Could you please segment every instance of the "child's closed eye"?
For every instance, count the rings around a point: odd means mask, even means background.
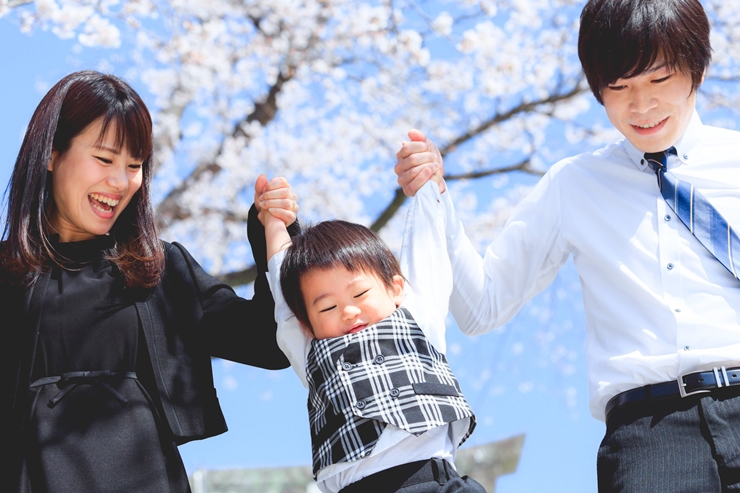
[[[355,298],[359,298],[364,295],[368,293],[371,290],[369,289],[366,290],[360,293],[353,297]]]
[[[329,307],[319,310],[321,311],[318,312],[322,313],[330,311],[337,307],[335,306],[337,305],[334,305]]]

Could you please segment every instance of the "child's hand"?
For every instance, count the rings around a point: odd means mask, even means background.
[[[440,194],[443,194],[446,190],[446,184],[443,178],[442,173],[442,172],[438,170],[432,175],[433,176],[429,179],[434,182],[438,185]]]
[[[258,216],[264,227],[265,227],[268,231],[273,224],[274,223],[282,225],[283,229],[286,228],[284,221],[279,217],[272,212],[277,209],[263,209]]]
[[[255,183],[255,187],[254,204],[258,211],[258,216],[263,225],[266,225],[267,216],[271,215],[279,219],[284,223],[286,227],[295,222],[299,208],[297,202],[297,196],[293,191],[286,179],[282,177],[276,177],[269,181],[264,174],[260,174]]]

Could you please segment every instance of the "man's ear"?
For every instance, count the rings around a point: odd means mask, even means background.
[[[404,289],[405,285],[403,277],[399,275],[394,275],[393,278],[391,287],[389,291],[397,307],[400,306],[404,298]]]
[[[47,168],[48,171],[53,172],[53,168],[56,160],[58,158],[59,154],[57,150],[52,150],[52,155],[48,163]]]

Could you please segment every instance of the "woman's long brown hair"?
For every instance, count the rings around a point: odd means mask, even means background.
[[[57,83],[44,97],[36,109],[29,124],[6,191],[7,213],[0,256],[0,280],[28,286],[33,283],[48,262],[61,263],[49,238],[54,232],[48,219],[54,208],[50,173],[47,169],[53,150],[61,154],[68,150],[72,139],[98,119],[102,121],[101,139],[110,127],[115,129],[116,146],[127,150],[134,158],[142,160],[142,185],[118,218],[109,234],[115,239],[115,246],[110,258],[122,274],[127,287],[153,287],[158,283],[164,269],[164,252],[158,237],[150,195],[152,175],[152,123],[148,109],[137,93],[126,83],[114,76],[92,71],[83,71],[70,74]]]

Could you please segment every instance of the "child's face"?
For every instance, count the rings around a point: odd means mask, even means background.
[[[334,338],[361,331],[366,327],[376,323],[392,314],[402,301],[404,284],[401,275],[394,276],[391,288],[386,287],[378,276],[360,271],[352,272],[343,267],[336,267],[331,269],[310,271],[301,278],[301,286],[308,316],[316,339]]]

